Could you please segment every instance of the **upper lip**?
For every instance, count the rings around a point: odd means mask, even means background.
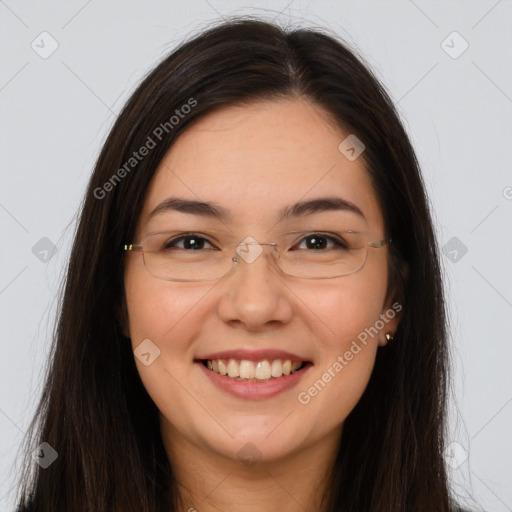
[[[274,360],[278,359],[304,362],[309,360],[307,359],[292,353],[281,350],[271,349],[265,349],[253,350],[241,349],[239,350],[230,350],[220,351],[195,358],[198,360],[211,360],[224,359],[247,360],[253,361]]]

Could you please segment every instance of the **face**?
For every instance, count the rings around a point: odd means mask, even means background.
[[[241,447],[253,446],[263,460],[275,460],[339,435],[344,420],[358,402],[369,380],[378,347],[386,344],[385,333],[396,331],[398,310],[386,299],[388,247],[369,248],[366,263],[358,273],[333,279],[302,279],[285,275],[276,268],[271,246],[261,245],[263,252],[251,263],[242,258],[225,277],[212,281],[182,282],[154,278],[145,265],[142,253],[132,253],[126,258],[125,279],[129,334],[134,351],[146,346],[145,357],[135,359],[143,384],[160,411],[162,432],[205,452],[237,460]],[[147,191],[135,238],[138,242],[152,232],[173,231],[198,233],[211,242],[241,242],[249,236],[260,242],[272,242],[282,234],[295,230],[332,231],[339,224],[368,234],[370,242],[385,238],[383,217],[362,158],[351,161],[337,148],[350,133],[334,126],[321,108],[304,100],[292,99],[275,102],[257,102],[249,107],[232,106],[203,117],[180,136],[162,161]],[[280,212],[296,203],[326,197],[339,198],[357,207],[363,215],[347,210],[310,211],[278,222]],[[226,211],[224,219],[161,207],[157,213],[151,213],[171,197],[213,203]],[[263,377],[269,369],[277,374],[286,370],[286,360],[304,364],[301,370],[265,381],[240,380],[212,371],[224,363],[233,375],[240,363],[249,376],[253,370]],[[303,241],[300,250],[316,250]],[[215,361],[213,370],[208,368],[207,358]]]

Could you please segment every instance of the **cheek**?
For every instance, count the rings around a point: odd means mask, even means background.
[[[160,349],[159,362],[175,368],[180,362],[189,362],[187,358],[193,359],[189,341],[197,337],[201,323],[198,319],[204,308],[201,300],[209,288],[195,286],[190,283],[181,284],[148,277],[143,269],[139,269],[134,264],[134,268],[128,267],[125,276],[125,289],[128,313],[129,331],[132,342],[133,350],[146,339],[150,340]]]
[[[368,267],[366,271],[346,277],[323,286],[322,291],[315,296],[313,309],[324,322],[326,335],[325,342],[330,350],[336,349],[340,350],[347,349],[351,342],[359,336],[364,339],[364,333],[368,334],[368,340],[376,343],[378,337],[375,333],[374,327],[384,312],[382,308],[384,302],[387,284],[387,275],[382,273],[382,268],[374,268]],[[370,329],[372,336],[367,333]]]
[[[380,318],[386,289],[386,276],[379,271],[368,268],[366,272],[343,278],[324,287],[315,300],[313,310],[320,313],[322,334],[317,338],[322,350],[322,356],[314,372],[301,389],[298,399],[311,413],[315,412],[324,422],[322,429],[332,428],[344,421],[360,399],[369,381],[373,367],[378,346],[378,337],[382,335],[376,325]]]
[[[178,411],[185,410],[190,399],[189,395],[183,392],[182,383],[187,382],[193,356],[191,341],[197,338],[202,322],[198,318],[203,314],[204,308],[201,299],[207,292],[203,284],[202,289],[189,283],[185,285],[156,279],[146,275],[143,270],[135,272],[128,267],[125,277],[125,289],[129,321],[129,331],[137,369],[144,386],[150,396],[159,409],[176,423],[180,422]],[[156,348],[150,345],[149,351],[157,350],[155,359],[151,353],[151,363],[146,365],[137,357],[138,347],[148,346],[148,339]]]
[[[194,296],[193,287],[188,286],[186,290],[178,283],[154,278],[145,269],[142,258],[137,258],[138,255],[132,255],[135,257],[127,261],[124,277],[125,291],[128,313],[130,336],[135,344],[147,338],[157,340],[162,340],[166,333],[173,329],[174,325],[178,326],[180,322],[186,315],[193,305]]]

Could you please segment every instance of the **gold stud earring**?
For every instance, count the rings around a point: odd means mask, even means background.
[[[394,338],[392,334],[390,333],[386,333],[385,335],[386,339],[388,342],[393,341]]]

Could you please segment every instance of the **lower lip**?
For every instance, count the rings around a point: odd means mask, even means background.
[[[278,378],[274,378],[266,382],[260,382],[238,381],[226,376],[221,375],[209,369],[201,362],[195,362],[211,381],[215,385],[222,390],[238,398],[251,399],[256,400],[270,398],[296,386],[300,380],[309,370],[312,364],[307,362],[301,370],[289,375],[284,375]]]

